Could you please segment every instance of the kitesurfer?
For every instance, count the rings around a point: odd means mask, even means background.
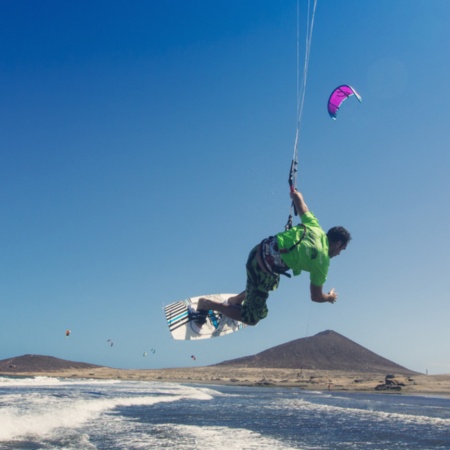
[[[309,210],[301,193],[295,189],[290,195],[301,220],[301,224],[264,240],[253,248],[250,252],[246,266],[247,272],[247,282],[245,291],[233,297],[229,298],[227,302],[221,303],[204,298],[199,299],[195,322],[200,327],[204,324],[209,310],[217,311],[235,320],[251,325],[255,325],[267,316],[268,310],[266,303],[270,292],[278,287],[281,273],[290,277],[287,271],[292,269],[294,276],[300,274],[302,270],[310,273],[310,292],[312,301],[320,303],[335,303],[338,296],[333,287],[327,294],[323,290],[323,286],[326,280],[331,258],[339,255],[347,246],[351,238],[350,233],[344,228],[340,226],[331,228],[326,234],[322,229],[317,219]]]

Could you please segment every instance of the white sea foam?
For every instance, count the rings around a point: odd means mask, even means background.
[[[369,407],[366,409],[359,408],[338,406],[334,405],[318,404],[301,399],[291,399],[280,402],[277,407],[282,408],[288,407],[294,409],[299,410],[301,409],[311,411],[331,413],[337,415],[342,414],[358,416],[365,416],[374,422],[382,422],[387,420],[392,421],[394,420],[405,423],[423,425],[425,424],[450,428],[450,419],[403,413],[394,413],[382,411],[377,411]]]
[[[80,384],[96,384],[105,385],[116,384],[122,382],[119,380],[105,380],[83,379],[79,379],[75,378],[71,379],[51,377],[41,376],[37,376],[33,377],[26,377],[22,378],[10,377],[0,377],[0,388],[7,387],[16,387],[58,386]]]
[[[211,392],[205,389],[195,388],[183,386],[167,385],[162,389],[150,384],[144,386],[140,383],[120,383],[111,395],[110,387],[104,391],[99,384],[89,384],[89,391],[64,388],[63,396],[59,390],[55,391],[45,389],[47,380],[36,380],[39,384],[33,391],[25,393],[14,390],[10,393],[5,388],[0,400],[0,442],[21,438],[32,438],[37,436],[48,439],[54,432],[59,432],[63,429],[76,429],[99,418],[102,414],[120,406],[144,405],[148,406],[164,402],[175,402],[186,398],[200,400],[208,400],[212,398]],[[136,388],[138,395],[132,396],[133,388]]]
[[[4,387],[25,386],[53,386],[58,385],[62,382],[57,378],[48,377],[44,377],[36,376],[38,377],[20,378],[0,377],[0,388]]]
[[[155,448],[173,448],[175,441],[177,450],[198,449],[206,448],[210,449],[251,450],[256,449],[269,450],[285,450],[294,449],[299,450],[298,446],[292,447],[283,442],[277,440],[246,429],[238,428],[232,428],[217,426],[201,426],[185,425],[161,424],[153,427],[151,434],[135,433],[129,429],[124,438],[116,442],[120,448],[146,449]]]

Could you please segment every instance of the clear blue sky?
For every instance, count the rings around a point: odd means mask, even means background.
[[[296,123],[296,0],[109,1],[3,0],[0,4],[0,298],[1,306],[0,359],[31,353],[124,368],[156,368],[211,364],[259,352],[276,345],[331,329],[377,353],[411,369],[432,373],[450,373],[450,296],[446,282],[450,266],[449,109],[450,87],[450,2],[443,0],[318,1],[300,145],[299,189],[325,229],[341,223],[351,231],[354,239],[343,254],[332,261],[326,289],[335,287],[340,297],[335,305],[310,302],[308,273],[283,282],[269,300],[270,316],[256,327],[223,338],[193,343],[172,341],[164,320],[163,305],[182,298],[210,293],[242,291],[245,284],[245,260],[250,249],[263,238],[282,230],[289,212],[287,177],[293,148]],[[328,117],[325,104],[332,89],[343,82],[353,85],[363,97],[363,104],[348,99],[335,122]],[[143,359],[142,354],[153,347],[157,352]]]

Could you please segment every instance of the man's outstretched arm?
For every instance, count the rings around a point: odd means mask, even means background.
[[[316,286],[310,283],[311,300],[315,302],[322,303],[328,302],[331,303],[335,303],[335,300],[336,302],[338,296],[333,287],[328,294],[324,293],[323,294],[322,286]]]

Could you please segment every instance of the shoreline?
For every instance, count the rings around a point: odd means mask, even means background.
[[[306,390],[388,393],[420,395],[434,395],[450,397],[450,374],[442,375],[426,375],[420,374],[408,375],[396,374],[388,381],[385,373],[370,373],[343,371],[319,370],[284,369],[266,369],[219,367],[207,367],[160,369],[117,369],[105,367],[79,369],[75,368],[70,368],[62,370],[49,370],[22,372],[17,371],[1,371],[0,376],[12,377],[46,377],[138,381],[217,385],[251,386],[260,387],[279,387],[298,388]],[[381,386],[380,391],[374,388]]]

